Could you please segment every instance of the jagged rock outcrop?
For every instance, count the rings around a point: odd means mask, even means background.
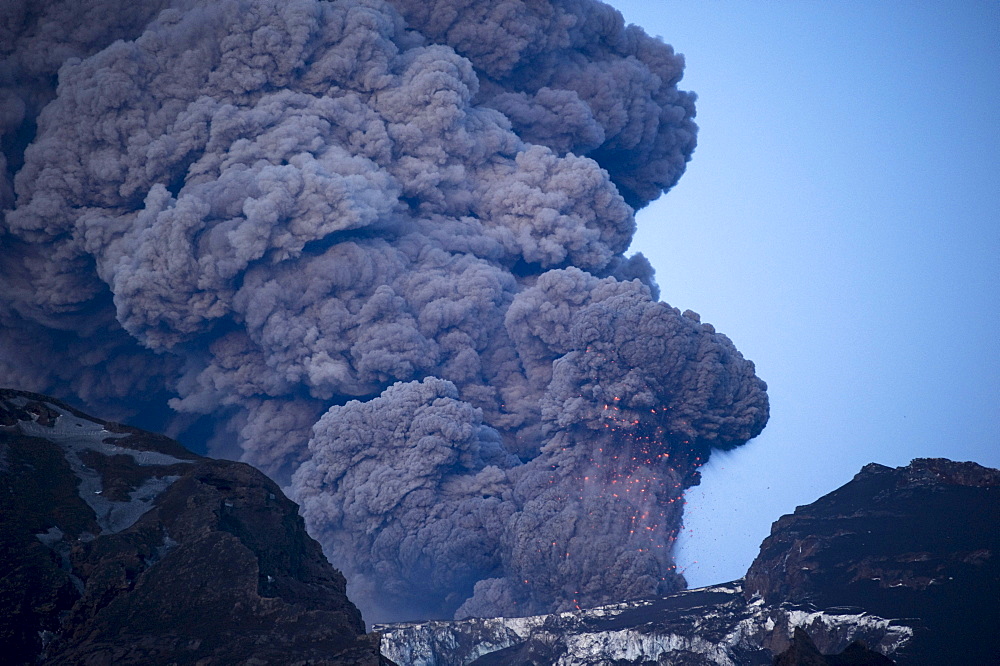
[[[12,390],[0,390],[0,633],[4,664],[303,664],[374,665],[390,663],[379,655],[377,634],[366,635],[359,610],[346,598],[344,577],[326,561],[318,544],[308,537],[295,506],[270,479],[246,464],[198,457],[166,437],[95,419],[49,397]]]
[[[800,627],[796,627],[793,634],[791,645],[775,659],[774,666],[893,666],[895,662],[879,653],[869,649],[861,640],[855,641],[839,654],[827,655],[821,653],[806,631]]]
[[[943,459],[916,459],[907,467],[891,468],[875,464],[866,465],[848,484],[778,520],[746,576],[745,592],[749,598],[759,596],[769,603],[808,603],[817,607],[856,606],[883,617],[914,618],[915,636],[895,657],[901,664],[1000,664],[1000,645],[993,636],[1000,621],[1000,471],[969,462],[954,462]]]
[[[1000,471],[941,459],[918,459],[899,469],[870,464],[845,486],[777,521],[743,581],[685,592],[665,598],[547,616],[406,624],[381,627],[385,654],[401,663],[416,666],[458,666],[496,664],[551,664],[593,666],[642,664],[754,666],[775,663],[859,664],[897,663],[903,665],[1000,663],[1000,649],[993,635],[1000,624],[1000,530]]]

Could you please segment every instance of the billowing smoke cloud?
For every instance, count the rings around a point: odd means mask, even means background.
[[[331,408],[316,425],[311,447],[314,455],[295,472],[295,487],[312,528],[325,535],[328,549],[342,555],[344,567],[357,573],[352,583],[366,598],[404,605],[408,612],[437,615],[462,603],[480,578],[501,569],[500,538],[503,526],[514,512],[507,472],[522,463],[505,449],[498,432],[482,423],[482,411],[459,399],[455,384],[435,377],[419,382],[396,383],[375,399]]]
[[[312,533],[346,574],[367,619],[533,613],[676,590],[684,581],[674,570],[671,546],[681,526],[681,497],[712,449],[738,446],[759,433],[767,420],[766,388],[725,335],[661,302],[645,258],[624,256],[634,232],[633,212],[675,184],[694,148],[693,95],[677,89],[684,60],[593,0],[334,0],[164,0],[144,3],[19,2],[0,19],[3,234],[0,238],[0,369],[4,383],[131,411],[118,414],[182,434],[211,430],[210,452],[247,460],[290,486]]]

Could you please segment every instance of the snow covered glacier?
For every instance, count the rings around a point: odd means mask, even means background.
[[[382,653],[402,666],[459,666],[520,663],[546,663],[561,666],[621,666],[625,664],[748,666],[771,664],[775,656],[788,647],[795,626],[805,629],[825,654],[839,652],[858,639],[881,654],[892,655],[912,637],[914,629],[902,621],[880,618],[852,608],[816,609],[788,604],[769,605],[759,598],[745,600],[741,580],[726,584],[695,589],[656,599],[617,604],[573,612],[518,618],[480,618],[461,621],[439,621],[375,626],[382,635]]]

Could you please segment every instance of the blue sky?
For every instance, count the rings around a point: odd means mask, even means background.
[[[685,533],[678,556],[692,587],[742,576],[775,519],[847,482],[866,462],[903,466],[915,457],[946,457],[1000,467],[1000,95],[1000,2],[694,2],[613,0],[626,19],[665,39],[688,58],[683,88],[698,92],[699,145],[685,175],[673,191],[638,214],[639,232],[631,249],[644,252],[656,268],[663,301],[696,312],[732,339],[769,385],[771,420],[763,435],[736,452],[715,456],[704,471],[703,485],[689,493]]]

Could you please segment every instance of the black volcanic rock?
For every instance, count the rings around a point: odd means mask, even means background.
[[[955,645],[961,645],[962,664],[1000,664],[1000,646],[992,636],[1000,623],[1000,472],[969,462],[959,463],[941,459],[916,459],[908,466],[895,469],[874,464],[866,465],[851,482],[776,522],[747,574],[745,588],[748,599],[759,596],[769,603],[807,603],[817,607],[854,606],[881,617],[913,618],[916,634],[895,658],[905,664],[932,664],[955,663]]]
[[[0,640],[5,664],[315,664],[374,665],[390,663],[379,655],[377,634],[366,635],[359,611],[346,597],[344,577],[326,561],[318,544],[307,536],[295,506],[270,479],[246,464],[198,457],[168,438],[92,418],[46,396],[0,389]]]
[[[843,652],[833,655],[825,655],[820,652],[806,631],[796,626],[790,647],[775,658],[774,666],[893,666],[896,662],[867,648],[862,641],[857,641],[848,646]]]

